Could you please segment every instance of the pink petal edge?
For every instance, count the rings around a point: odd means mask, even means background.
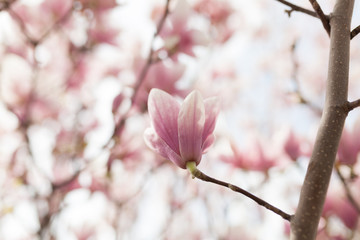
[[[208,98],[204,100],[205,110],[205,121],[203,133],[202,138],[203,144],[207,139],[210,135],[211,135],[215,128],[217,116],[218,116],[220,110],[219,101],[218,97],[211,97],[213,98]]]
[[[184,162],[182,158],[175,152],[174,152],[172,148],[167,145],[165,141],[160,138],[156,133],[153,128],[147,128],[144,133],[144,138],[146,145],[163,157],[170,160],[175,164],[180,167],[184,169],[186,169],[186,162]]]
[[[154,127],[155,131],[160,138],[175,152],[180,155],[178,136],[178,117],[180,109],[180,105],[172,96],[165,92],[159,89],[153,88],[150,92],[148,100],[148,109],[151,120],[152,126]]]

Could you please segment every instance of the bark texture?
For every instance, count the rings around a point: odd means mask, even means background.
[[[349,67],[350,35],[350,26],[354,2],[354,0],[337,0],[330,18],[330,24],[331,28],[330,37],[330,49],[328,75],[326,90],[326,98],[323,113],[312,154],[301,192],[298,207],[295,214],[291,220],[291,240],[311,240],[316,238],[317,230],[334,164],[338,147],[344,124],[348,111],[346,107],[347,102]]]

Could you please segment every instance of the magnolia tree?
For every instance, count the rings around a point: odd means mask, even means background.
[[[360,239],[360,184],[358,154],[360,150],[359,81],[360,46],[356,36],[359,31],[356,13],[352,22],[354,0],[304,1],[263,0],[251,1],[207,0],[135,0],[131,1],[99,0],[38,0],[34,1],[0,0],[0,100],[0,172],[0,239],[297,239]]]

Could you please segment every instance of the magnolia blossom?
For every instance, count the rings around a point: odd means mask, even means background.
[[[214,137],[213,133],[215,126],[216,120],[219,110],[217,98],[202,99],[201,95],[198,91],[194,91],[189,94],[181,105],[177,102],[175,98],[163,91],[158,89],[152,89],[149,95],[148,102],[148,109],[151,120],[152,127],[146,129],[144,137],[148,146],[162,156],[170,160],[178,166],[185,169],[187,162],[194,161],[198,165],[204,152],[211,146],[214,141]]]

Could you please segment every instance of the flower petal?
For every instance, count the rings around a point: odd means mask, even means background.
[[[180,167],[184,169],[186,169],[186,164],[182,159],[179,154],[173,151],[173,149],[168,146],[164,140],[157,135],[153,128],[147,128],[144,133],[144,139],[146,144],[152,149],[160,155],[165,158],[170,160],[175,164]]]
[[[204,100],[205,110],[205,123],[202,138],[203,143],[205,143],[205,142],[212,133],[214,131],[217,117],[219,113],[219,104],[218,99],[217,97],[213,97]],[[208,148],[211,144],[207,146]]]
[[[156,133],[173,151],[180,155],[178,136],[178,117],[180,108],[180,104],[170,95],[162,90],[156,89],[151,89],[148,100],[148,109],[152,124]]]
[[[179,114],[178,120],[179,142],[180,154],[185,162],[190,161],[194,161],[198,164],[200,162],[202,153],[202,139],[205,120],[205,109],[204,105],[203,100],[199,92],[193,91],[187,96],[182,105]]]
[[[215,137],[214,134],[210,134],[203,143],[202,148],[202,153],[206,153],[207,151],[211,146],[214,142],[215,141]]]

